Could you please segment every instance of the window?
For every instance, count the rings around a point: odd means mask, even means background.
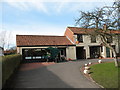
[[[77,39],[80,43],[83,42],[83,36],[80,34],[78,34],[77,37]]]
[[[95,36],[91,36],[91,43],[96,43],[96,37]]]
[[[113,39],[112,41],[112,36],[108,36],[110,37],[107,37],[107,43],[112,43]]]

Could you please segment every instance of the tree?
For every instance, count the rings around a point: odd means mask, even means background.
[[[76,25],[79,25],[84,28],[94,28],[94,30],[89,32],[87,30],[86,32],[90,35],[95,36],[99,36],[100,40],[101,38],[102,45],[103,45],[108,48],[111,49],[114,55],[115,66],[117,67],[119,66],[118,64],[117,53],[115,49],[109,44],[111,43],[108,43],[108,39],[112,37],[116,37],[116,34],[112,33],[113,29],[117,29],[119,22],[119,18],[116,19],[115,16],[119,13],[114,10],[119,7],[114,7],[114,4],[113,6],[108,8],[108,6],[100,8],[96,8],[95,10],[91,11],[83,12],[85,11],[80,11],[80,17],[77,17],[79,18],[74,21],[76,21]],[[117,5],[119,5],[118,3]],[[103,27],[104,25],[104,29]],[[116,6],[116,3],[115,4]]]
[[[57,48],[50,47],[46,49],[48,53],[49,51],[50,55],[50,59],[53,61],[56,61],[56,59],[60,51],[58,48]]]
[[[10,49],[11,40],[11,36],[12,36],[11,32],[9,32],[5,30],[6,31],[1,31],[0,34],[0,47],[1,47],[5,50],[6,49]]]
[[[7,49],[10,49],[13,47],[10,48],[10,43],[12,34],[11,36],[11,32],[9,32],[7,37],[5,38],[7,38],[6,43],[7,41],[6,45],[7,43]]]
[[[4,50],[6,42],[6,37],[5,39],[6,35],[6,31],[2,31],[1,33],[0,31],[0,45]]]
[[[114,2],[113,7],[114,5],[114,10],[113,11],[117,12],[117,17],[118,21],[117,19],[118,27],[119,31],[120,29],[120,14],[119,16],[120,12],[120,1],[118,0],[115,1],[117,2]],[[118,41],[119,47],[120,45],[120,35],[118,35]],[[120,47],[119,48],[119,52],[120,52]],[[120,54],[119,54],[119,55],[120,55]]]

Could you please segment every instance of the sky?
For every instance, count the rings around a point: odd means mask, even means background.
[[[8,39],[12,47],[16,45],[16,34],[21,35],[61,35],[59,36],[64,35],[64,34],[66,27],[70,26],[73,27],[75,26],[75,18],[76,20],[79,16],[79,12],[80,10],[84,11],[88,11],[92,10],[97,7],[101,7],[107,5],[112,5],[112,4],[114,0],[62,0],[64,1],[60,0],[1,0],[0,3],[0,32],[5,31],[7,31],[7,33],[6,37],[10,38]]]

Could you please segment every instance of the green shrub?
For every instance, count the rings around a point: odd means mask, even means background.
[[[57,48],[50,47],[46,49],[48,53],[49,51],[50,54],[50,59],[55,60],[60,51],[58,48]]]
[[[10,55],[4,56],[2,58],[2,80],[3,86],[6,82],[6,80],[8,80],[15,70],[16,69],[17,69],[20,64],[21,59],[21,55],[15,54],[14,55]]]

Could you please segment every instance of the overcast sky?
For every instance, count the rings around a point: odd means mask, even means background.
[[[0,31],[2,31],[6,30],[7,32],[11,32],[11,37],[12,37],[10,41],[14,46],[16,43],[16,39],[15,35],[18,34],[27,35],[25,34],[46,35],[64,35],[64,30],[65,32],[66,27],[75,25],[75,20],[79,15],[79,11],[81,10],[86,11],[94,9],[96,7],[101,7],[107,5],[111,5],[114,0],[62,0],[64,1],[58,0],[3,0],[1,1],[0,2],[0,13],[3,13],[1,14],[0,15]]]

